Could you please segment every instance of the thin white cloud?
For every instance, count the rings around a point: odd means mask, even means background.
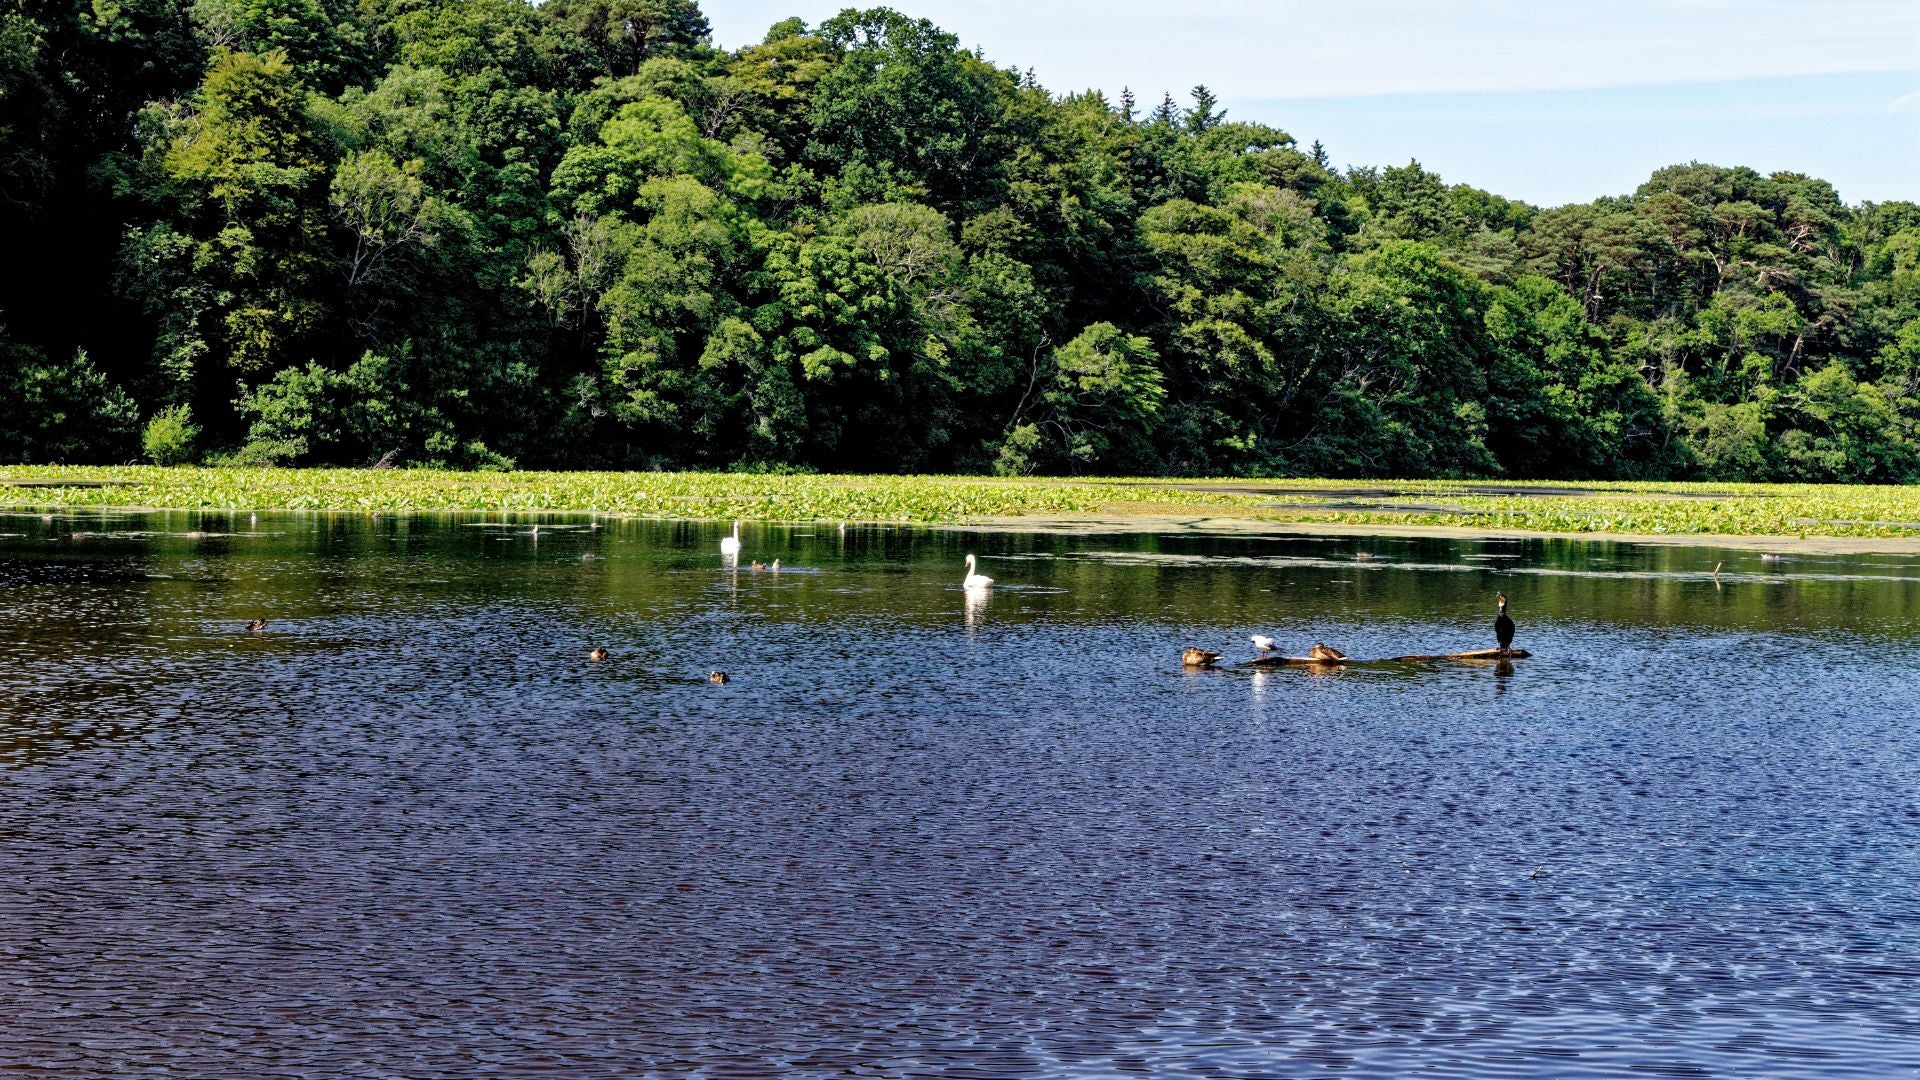
[[[1902,112],[1911,111],[1920,112],[1920,91],[1915,91],[1896,98],[1887,105],[1889,111]]]

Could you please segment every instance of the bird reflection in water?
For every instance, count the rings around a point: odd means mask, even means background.
[[[1511,678],[1516,670],[1510,659],[1501,658],[1495,666],[1496,683],[1495,684],[1496,696],[1504,695],[1508,691]]]
[[[966,627],[970,630],[974,629],[977,622],[983,618],[993,593],[989,588],[964,589],[964,610]]]

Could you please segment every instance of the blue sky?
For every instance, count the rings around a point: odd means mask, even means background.
[[[1920,0],[1385,0],[1340,4],[1286,0],[1104,0],[894,0],[892,7],[931,19],[998,64],[1032,69],[1051,91],[1132,88],[1143,103],[1206,82],[1235,118],[1275,124],[1306,144],[1319,139],[1337,164],[1399,164],[1415,158],[1445,177],[1546,206],[1628,192],[1660,165],[1695,160],[1810,173],[1832,181],[1847,201],[1920,199]],[[735,47],[757,41],[771,23],[795,14],[814,24],[846,5],[833,0],[705,0],[718,44]]]

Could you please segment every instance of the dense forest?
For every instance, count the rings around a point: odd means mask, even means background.
[[[997,66],[929,23],[882,7],[773,26],[759,45],[720,50],[694,0],[13,0],[0,7],[0,396],[0,460],[771,468],[897,471],[1920,480],[1920,205],[1849,205],[1823,180],[1694,163],[1662,169],[1631,195],[1545,210],[1442,179],[1418,166],[1336,167],[1320,144],[1226,116],[1206,88],[1152,102],[1045,90],[1032,73]]]

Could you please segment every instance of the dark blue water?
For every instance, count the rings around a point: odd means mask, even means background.
[[[782,558],[782,573],[722,570],[711,525],[480,528],[453,520],[172,517],[1,520],[0,657],[0,1068],[57,1075],[1245,1076],[1897,1076],[1920,1069],[1920,561],[1600,545],[946,534],[876,529],[748,529],[747,559]],[[1322,640],[1360,658],[1487,647],[1496,590],[1509,594],[1529,658],[1511,665],[1363,665],[1332,672],[1181,669],[1185,644],[1251,657],[1248,633],[1273,633],[1292,654]],[[972,606],[957,585],[969,549],[1002,585]]]

